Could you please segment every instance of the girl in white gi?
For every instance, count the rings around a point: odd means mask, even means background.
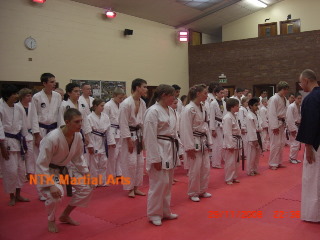
[[[92,105],[92,111],[88,118],[89,123],[92,129],[92,131],[89,136],[93,147],[88,147],[89,153],[89,165],[90,173],[92,177],[98,177],[102,178],[102,183],[98,184],[98,186],[107,186],[106,178],[108,157],[108,147],[116,148],[114,136],[111,131],[111,124],[109,118],[103,111],[105,102],[101,99],[94,99]]]
[[[190,103],[186,106],[181,115],[181,122],[180,129],[184,129],[181,132],[181,140],[188,157],[189,165],[189,172],[188,195],[192,201],[199,202],[201,197],[207,198],[212,196],[210,193],[206,192],[208,186],[210,171],[210,161],[208,151],[209,148],[212,144],[211,136],[206,119],[206,113],[204,105],[200,103],[205,101],[207,97],[207,90],[205,85],[201,84],[202,85],[196,85],[190,88],[189,93],[189,97]]]
[[[24,110],[16,105],[15,103],[18,99],[18,89],[13,85],[3,85],[2,87],[1,94],[4,101],[0,106],[0,119],[3,125],[3,130],[6,138],[1,143],[1,154],[2,152],[1,164],[3,175],[3,183],[5,192],[11,195],[9,205],[14,207],[16,201],[25,202],[29,202],[29,199],[25,198],[20,195],[20,191],[26,179],[26,172],[25,163],[22,158],[22,156],[27,150],[27,148],[24,137],[28,134]]]
[[[248,112],[248,108],[247,110],[249,100],[247,97],[243,97],[241,100],[241,105],[239,109],[237,116],[241,130],[241,136],[243,144],[244,149],[244,156],[247,157],[247,147],[248,143],[247,136],[246,119]]]
[[[268,151],[270,146],[269,145],[269,140],[268,125],[269,127],[267,112],[267,108],[268,102],[267,98],[263,98],[260,103],[260,108],[258,112],[258,113],[260,116],[262,124],[261,122],[262,131],[261,133],[263,152]]]
[[[280,167],[284,167],[282,164],[282,160],[283,148],[285,144],[285,121],[287,106],[287,101],[285,97],[288,92],[289,88],[289,84],[284,81],[280,81],[277,86],[278,92],[273,96],[269,99],[268,108],[269,131],[270,139],[270,147],[269,166],[271,170],[276,170]]]
[[[212,139],[213,143],[212,160],[211,158],[212,163],[212,167],[220,169],[223,168],[222,165],[222,145],[223,141],[222,122],[223,117],[226,113],[226,105],[224,100],[223,102],[224,92],[224,88],[220,86],[219,86],[214,89],[214,91],[216,98],[211,102],[209,106],[210,112],[210,118],[209,127],[211,131]]]
[[[104,105],[104,110],[103,112],[107,114],[110,120],[111,124],[111,132],[112,132],[116,142],[116,147],[114,148],[110,148],[109,151],[107,167],[107,176],[111,175],[120,177],[122,174],[120,162],[120,153],[121,149],[120,140],[119,118],[120,110],[120,104],[123,100],[125,96],[125,91],[121,88],[116,88],[113,92],[113,98]]]
[[[156,89],[153,97],[150,103],[151,107],[148,108],[145,114],[144,121],[144,141],[146,149],[146,156],[147,162],[146,167],[148,172],[150,188],[148,194],[147,214],[149,219],[154,225],[158,226],[162,225],[162,219],[176,219],[179,215],[171,213],[170,207],[171,195],[171,189],[173,178],[173,170],[177,163],[179,146],[179,140],[176,127],[177,125],[177,119],[176,114],[170,106],[175,99],[174,92],[174,88],[168,85],[161,84]],[[157,100],[157,102],[153,105],[151,104]]]
[[[300,149],[300,142],[295,140],[297,134],[301,119],[301,113],[300,109],[301,107],[302,97],[301,95],[298,91],[295,95],[295,101],[289,105],[287,111],[286,116],[287,124],[287,128],[289,132],[290,147],[289,162],[295,164],[302,162],[296,158]]]
[[[34,174],[35,172],[35,158],[33,150],[33,146],[34,144],[31,126],[31,121],[30,108],[32,97],[32,90],[27,88],[24,88],[19,91],[19,97],[20,101],[17,104],[20,108],[24,110],[28,132],[27,136],[26,137],[26,142],[28,150],[25,154],[24,157],[25,162],[26,166],[27,179],[29,179],[30,174]]]
[[[89,133],[91,133],[91,127],[88,121],[87,115],[86,113],[86,109],[84,105],[79,103],[80,92],[80,88],[78,84],[74,83],[70,83],[66,85],[66,92],[64,100],[61,104],[59,111],[59,115],[58,124],[59,127],[65,125],[65,122],[63,117],[66,110],[70,108],[74,108],[79,110],[82,114],[82,126],[81,133],[83,136],[85,145],[88,147],[92,147],[92,145],[89,145],[90,141],[89,140]]]
[[[224,156],[225,166],[225,181],[228,185],[241,182],[237,179],[238,175],[238,170],[240,158],[240,151],[242,147],[241,134],[240,126],[239,125],[238,120],[235,113],[239,111],[239,101],[233,98],[229,98],[226,102],[226,107],[228,112],[227,112],[222,121],[224,138],[223,141]]]
[[[36,163],[37,187],[47,199],[45,202],[48,218],[48,232],[58,232],[58,228],[55,223],[55,216],[57,209],[61,202],[64,192],[61,178],[66,178],[69,173],[69,177],[76,180],[76,183],[72,185],[75,190],[69,203],[59,218],[61,222],[73,225],[78,225],[80,224],[70,217],[71,212],[77,207],[86,207],[91,197],[92,191],[92,184],[87,164],[83,156],[83,144],[82,137],[80,133],[82,122],[82,115],[77,109],[71,108],[64,113],[64,119],[65,125],[49,133],[41,142],[39,155]],[[89,178],[89,180],[84,180],[85,176]]]
[[[145,196],[146,194],[138,189],[138,186],[141,186],[143,181],[143,176],[144,160],[142,154],[142,137],[143,117],[146,110],[146,105],[144,101],[141,97],[146,95],[148,90],[147,87],[147,82],[139,78],[133,80],[131,85],[132,95],[123,101],[120,106],[120,112],[119,119],[121,143],[122,150],[121,153],[121,166],[123,177],[130,178],[130,184],[123,185],[124,190],[129,190],[128,196],[132,198],[136,195]]]
[[[258,114],[257,113],[260,103],[258,98],[253,98],[249,100],[248,104],[250,109],[247,115],[246,121],[247,133],[248,146],[246,166],[246,171],[249,176],[253,176],[260,173],[258,171],[259,158],[261,153],[262,145],[262,141],[261,136],[260,134],[262,130],[261,125],[261,120]]]

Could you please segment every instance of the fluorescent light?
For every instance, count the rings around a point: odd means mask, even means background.
[[[248,0],[250,3],[258,7],[266,8],[268,5],[265,3],[259,0]]]

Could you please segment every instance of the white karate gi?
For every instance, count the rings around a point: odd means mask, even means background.
[[[253,145],[254,140],[257,144],[258,142],[257,132],[261,133],[262,130],[261,125],[261,120],[258,114],[257,115],[251,111],[249,109],[246,119],[246,124],[247,134],[248,146],[247,144],[248,149],[247,152],[246,171],[248,175],[252,173],[258,173],[258,170],[259,160],[261,152],[261,148],[259,144]]]
[[[223,161],[222,150],[223,137],[222,126],[222,120],[227,111],[226,110],[226,102],[222,100],[222,104],[223,108],[219,106],[218,102],[215,98],[210,104],[209,108],[210,110],[210,121],[209,126],[210,132],[215,131],[217,135],[216,137],[212,137],[213,146],[212,147],[212,167],[221,167],[222,159]]]
[[[239,106],[241,106],[241,99],[240,99],[236,96],[234,95],[229,98],[233,98],[239,101]]]
[[[260,115],[262,131],[261,134],[262,141],[263,151],[268,151],[270,146],[269,138],[269,134],[268,129],[265,129],[269,127],[267,112],[267,108],[265,106],[261,105],[259,110],[258,113],[259,117]]]
[[[109,149],[109,153],[107,167],[107,175],[120,176],[122,175],[120,160],[120,152],[122,148],[121,149],[120,139],[119,118],[120,110],[118,106],[112,98],[111,100],[107,102],[104,106],[104,111],[108,116],[110,120],[111,124],[111,132],[112,132],[116,142],[116,146],[115,148],[111,148]]]
[[[129,126],[135,127],[138,126],[142,127],[138,131],[138,135],[142,134],[143,118],[144,114],[146,110],[146,105],[144,101],[140,98],[140,103],[139,110],[136,116],[135,111],[135,103],[132,95],[123,101],[120,106],[119,125],[120,126],[121,148],[122,148],[120,154],[122,174],[125,178],[130,178],[130,184],[126,185],[123,185],[124,190],[131,190],[135,187],[141,186],[143,181],[143,175],[144,161],[142,153],[138,154],[137,151],[137,145],[138,139],[136,131],[130,131]],[[134,142],[134,148],[132,153],[129,153],[128,148],[127,139],[125,139],[130,137]]]
[[[53,184],[50,182],[45,180],[48,176],[53,175],[56,177],[54,185],[59,188],[63,195],[64,191],[62,186],[58,179],[59,177],[59,169],[54,169],[48,166],[52,164],[60,166],[67,166],[70,177],[80,178],[89,173],[88,167],[86,162],[82,155],[83,151],[83,143],[81,133],[75,133],[73,142],[70,148],[60,127],[50,132],[40,143],[40,150],[36,165],[36,176],[43,174],[43,182],[42,183],[38,177],[37,187],[40,191],[47,199],[45,202],[46,209],[48,214],[48,221],[55,221],[55,213],[58,206],[61,201],[61,198],[53,198],[50,192],[50,188]],[[91,197],[92,189],[90,184],[80,183],[82,184],[71,185],[75,190],[69,203],[70,206],[79,206],[86,207]]]
[[[269,99],[268,108],[269,133],[270,137],[270,147],[269,166],[274,166],[276,167],[282,163],[282,158],[283,148],[285,144],[285,135],[284,128],[285,130],[285,125],[283,121],[279,120],[279,118],[284,118],[286,117],[286,113],[287,107],[286,108],[287,101],[284,97],[280,97],[278,93],[274,93],[276,94]],[[272,130],[278,128],[279,130],[279,134],[275,135]]]
[[[28,130],[28,134],[26,136],[26,142],[28,150],[25,154],[24,157],[25,162],[26,166],[26,172],[29,173],[34,174],[35,172],[35,164],[36,160],[34,154],[33,147],[34,149],[34,144],[31,125],[31,116],[30,111],[31,107],[31,103],[29,103],[28,111],[28,115],[27,116],[24,106],[20,103],[22,102],[18,102],[16,105],[22,109],[25,114],[26,124]]]
[[[3,181],[4,189],[6,193],[15,193],[17,188],[21,188],[24,184],[26,177],[26,170],[25,163],[21,155],[21,146],[20,141],[13,138],[5,137],[4,144],[9,152],[9,159],[5,160],[2,156],[1,161],[1,166],[3,177]],[[14,107],[9,107],[5,101],[0,106],[0,118],[2,122],[3,128],[4,133],[15,134],[21,132],[22,136],[26,136],[28,132],[26,124],[25,114],[24,109],[22,109],[14,103]]]
[[[243,135],[241,132],[242,142],[243,140],[244,154],[246,158],[247,156],[248,143],[247,136],[247,131],[246,120],[248,112],[248,109],[242,106],[241,106],[237,115],[238,120],[239,120],[241,125],[240,126],[241,130],[245,133]]]
[[[298,130],[298,125],[300,124],[301,118],[300,106],[296,106],[298,105],[294,102],[288,106],[286,116],[287,129],[289,130],[290,150],[289,159],[292,160],[297,160],[297,156],[300,149],[300,142],[294,139],[297,137],[290,134],[295,131],[297,134]]]
[[[176,110],[180,115],[182,111],[182,110],[184,107],[182,102],[180,98],[177,98],[178,102],[177,104],[177,108]]]
[[[87,117],[91,112],[90,107],[91,109],[92,105],[94,98],[90,96],[89,97],[89,105],[87,101],[83,96],[82,94],[79,98],[78,102],[81,107],[84,108],[84,112],[86,113]]]
[[[170,140],[158,139],[158,135],[168,136],[178,140],[178,137],[176,128],[177,124],[176,125],[177,120],[175,111],[169,107],[169,115],[166,111],[160,104],[156,103],[146,111],[144,121],[144,139],[146,150],[146,167],[149,177],[149,184],[150,186],[148,194],[147,210],[147,214],[150,221],[159,220],[165,217],[169,217],[171,214],[170,206],[171,196],[171,189],[173,177],[173,170],[177,163],[178,155],[177,146],[172,142]],[[154,168],[153,163],[162,163],[162,170],[159,171]]]
[[[88,115],[88,119],[89,123],[92,128],[92,130],[101,133],[105,134],[105,136],[100,136],[93,133],[89,133],[90,141],[94,149],[94,154],[89,154],[89,167],[91,176],[95,177],[102,176],[102,185],[98,184],[98,186],[106,186],[106,181],[107,167],[108,157],[106,156],[105,141],[106,139],[108,145],[112,145],[116,143],[113,135],[111,131],[111,126],[109,118],[105,113],[101,113],[101,117],[97,116],[95,112],[93,112]]]
[[[242,146],[241,145],[237,139],[232,136],[234,135],[241,136],[241,132],[240,127],[238,123],[238,120],[235,115],[230,112],[227,112],[222,121],[224,138],[223,139],[224,158],[225,164],[225,181],[227,182],[232,181],[237,178],[238,174],[238,169],[239,165],[238,158],[240,162],[240,151]],[[226,149],[233,149],[233,151],[228,150]]]
[[[189,165],[189,172],[188,195],[191,197],[200,195],[206,192],[208,185],[210,173],[210,161],[208,151],[208,147],[212,146],[212,140],[208,125],[205,118],[206,114],[205,115],[206,110],[204,106],[200,105],[202,109],[196,105],[192,100],[185,108],[181,115],[181,122],[180,129],[182,130],[180,134],[182,143],[185,151],[192,150],[196,150],[195,155],[195,159],[188,159]],[[194,136],[195,131],[205,134],[207,137],[204,136],[200,137]]]

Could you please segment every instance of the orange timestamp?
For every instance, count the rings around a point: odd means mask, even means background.
[[[253,218],[257,219],[259,218],[263,218],[264,216],[265,215],[263,211],[208,211],[208,218],[216,218],[214,219],[223,218]],[[300,211],[273,211],[273,218],[281,219],[282,218],[300,218]]]

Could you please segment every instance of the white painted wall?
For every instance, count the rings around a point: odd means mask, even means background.
[[[265,19],[270,18],[270,22],[277,22],[286,20],[288,14],[292,14],[292,19],[301,19],[301,31],[305,31],[320,30],[320,16],[319,12],[320,8],[320,0],[285,0],[257,12],[247,16],[238,20],[225,25],[222,28],[222,41],[227,41],[243,39],[252,38],[258,37],[258,24],[263,24]],[[280,34],[280,27],[278,23],[278,34]]]
[[[78,3],[68,0],[60,0],[48,1],[44,4],[34,4],[30,1],[24,0],[0,0],[0,81],[39,81],[40,76],[44,71],[53,73],[62,88],[72,79],[127,81],[127,92],[130,92],[131,81],[135,78],[139,77],[148,81],[148,85],[158,86],[160,83],[177,84],[182,87],[182,93],[186,94],[189,88],[188,69],[188,49],[187,44],[176,43],[176,31],[173,27],[142,19],[119,13],[115,19],[107,19],[103,15],[103,9],[98,8]],[[24,39],[31,36],[37,40],[38,46],[35,50],[27,50],[24,45]],[[133,35],[124,37],[122,32],[126,28],[134,30]],[[34,61],[27,61],[31,57]]]

